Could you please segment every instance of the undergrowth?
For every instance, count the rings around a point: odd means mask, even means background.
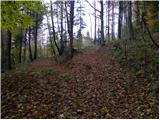
[[[122,40],[112,41],[107,43],[107,47],[105,47],[105,51],[109,52],[110,54],[114,56],[116,60],[120,63],[121,66],[127,70],[129,70],[136,80],[147,80],[149,83],[151,91],[156,92],[158,92],[159,86],[159,82],[158,78],[159,74],[159,68],[158,70],[159,63],[158,56],[159,58],[158,52],[159,52],[157,48],[154,46],[150,40],[143,41],[139,39],[135,40]]]

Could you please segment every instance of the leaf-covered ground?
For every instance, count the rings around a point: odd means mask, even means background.
[[[103,53],[101,49],[95,48],[89,48],[85,52],[77,54],[70,62],[63,64],[58,64],[51,59],[38,59],[34,61],[24,70],[17,70],[11,71],[2,76],[1,85],[2,85],[1,94],[1,117],[4,118],[158,118],[158,96],[153,95],[149,88],[148,82],[143,80],[135,81],[129,76],[129,72],[123,70],[117,62],[110,55]]]

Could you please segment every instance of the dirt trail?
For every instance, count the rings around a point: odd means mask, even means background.
[[[149,99],[153,96],[148,95],[147,86],[145,82],[134,84],[126,72],[122,70],[120,66],[111,56],[104,53],[100,49],[96,48],[89,48],[85,52],[75,56],[71,61],[65,64],[58,64],[51,59],[40,59],[33,61],[29,67],[29,71],[25,73],[17,72],[2,78],[2,118],[155,118],[158,114],[158,109],[157,104],[153,99]]]

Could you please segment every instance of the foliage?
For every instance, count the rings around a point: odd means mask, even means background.
[[[1,10],[2,14],[2,24],[1,22],[2,29],[8,29],[14,33],[16,32],[17,28],[19,28],[23,26],[23,28],[28,28],[30,26],[34,25],[34,23],[32,17],[27,14],[31,11],[39,13],[43,8],[42,4],[40,2],[30,1],[32,2],[28,1],[29,2],[21,1],[2,1],[1,7],[2,11]]]

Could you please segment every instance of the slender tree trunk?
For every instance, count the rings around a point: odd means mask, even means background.
[[[121,41],[122,31],[121,33],[122,27],[122,19],[123,15],[122,17],[123,7],[123,2],[121,1],[119,1],[119,12],[118,25],[118,37]]]
[[[23,36],[23,31],[21,27],[21,32],[22,36],[20,40],[19,47],[19,62],[20,64],[22,62],[22,58],[21,60],[22,56],[22,42],[24,37]]]
[[[70,12],[70,45],[71,55],[71,59],[73,56],[73,31],[74,17],[74,1],[70,1],[71,5]]]
[[[130,37],[129,35],[130,39],[134,39],[134,34],[132,22],[132,2],[130,0],[128,3],[128,21],[129,33]]]
[[[67,20],[65,18],[65,37],[64,40],[65,38],[64,43],[65,47],[67,44]]]
[[[29,28],[28,38],[29,46],[29,55],[30,61],[33,61],[32,55],[31,44],[31,28]]]
[[[4,62],[5,64],[5,57],[4,59],[5,53],[5,48],[4,44],[5,46],[4,41],[3,35],[4,37],[5,30],[1,30],[1,72],[3,72],[5,67]]]
[[[34,41],[35,39],[34,43],[35,47],[34,52],[34,59],[38,58],[37,57],[37,37],[38,25],[38,14],[36,14],[36,20],[35,33],[35,37]]]
[[[66,12],[67,20],[68,32],[70,40],[70,47],[69,45],[70,49],[70,56],[72,59],[73,55],[73,31],[74,17],[74,1],[69,1],[70,5],[70,16],[68,16],[69,14],[67,10],[67,2],[65,1]]]
[[[114,20],[114,1],[112,1],[112,40],[116,39],[115,38],[114,31],[114,23],[115,25]]]
[[[51,17],[52,27],[54,42],[56,47],[59,55],[60,55],[59,52],[60,54],[60,50],[58,44],[56,42],[55,31],[54,26],[53,13],[52,0],[50,0],[51,13]]]
[[[57,9],[57,38],[59,42],[59,34],[60,30],[59,21],[59,10],[58,3],[56,7],[57,7],[56,11]],[[61,48],[59,46],[59,54],[61,54],[60,51],[61,53]]]
[[[26,35],[27,37],[27,30],[26,28],[24,39],[24,48],[23,57],[23,61],[27,60],[26,59],[26,50],[27,40]]]
[[[60,39],[61,43],[61,47],[60,54],[61,56],[64,50],[64,46],[63,35],[63,2],[61,2],[61,41]]]
[[[104,36],[104,26],[103,13],[103,1],[100,1],[101,7],[100,17],[101,19],[101,44],[102,46],[105,45]]]
[[[110,19],[109,21],[110,15],[110,1],[108,1],[108,41],[110,41],[110,24],[109,26],[110,22],[109,23]]]
[[[51,34],[51,30],[49,22],[49,19],[47,15],[46,14],[47,19],[47,23],[49,35],[49,39],[51,47],[53,54],[54,56],[56,54],[54,46],[52,40]]]
[[[81,13],[81,0],[80,3],[80,19],[79,17],[80,21],[80,37],[79,42],[80,40],[79,44],[80,42],[80,46],[81,48],[82,40],[82,26],[81,22],[82,24]]]
[[[92,24],[91,15],[89,14],[91,26],[90,27],[90,34],[91,32],[90,38],[92,38]]]
[[[12,68],[11,63],[12,65],[11,58],[11,47],[12,35],[10,31],[8,29],[8,50],[7,48],[8,52],[8,69],[11,69]]]
[[[123,16],[124,20],[123,23],[124,21],[123,25],[123,29],[122,32],[123,30],[123,35],[125,38],[126,41],[128,38],[128,33],[129,35],[128,30],[128,11],[127,7],[129,7],[125,4],[127,3],[126,0],[124,4],[125,6],[123,8]]]
[[[95,12],[95,30],[94,34],[95,32],[94,36],[95,34],[94,38],[94,42],[95,44],[97,40],[96,37],[97,37],[96,34],[96,25],[97,27],[96,22],[96,18],[97,20],[96,15],[96,9],[93,11]],[[95,0],[94,1],[94,7],[96,8],[96,2]]]

